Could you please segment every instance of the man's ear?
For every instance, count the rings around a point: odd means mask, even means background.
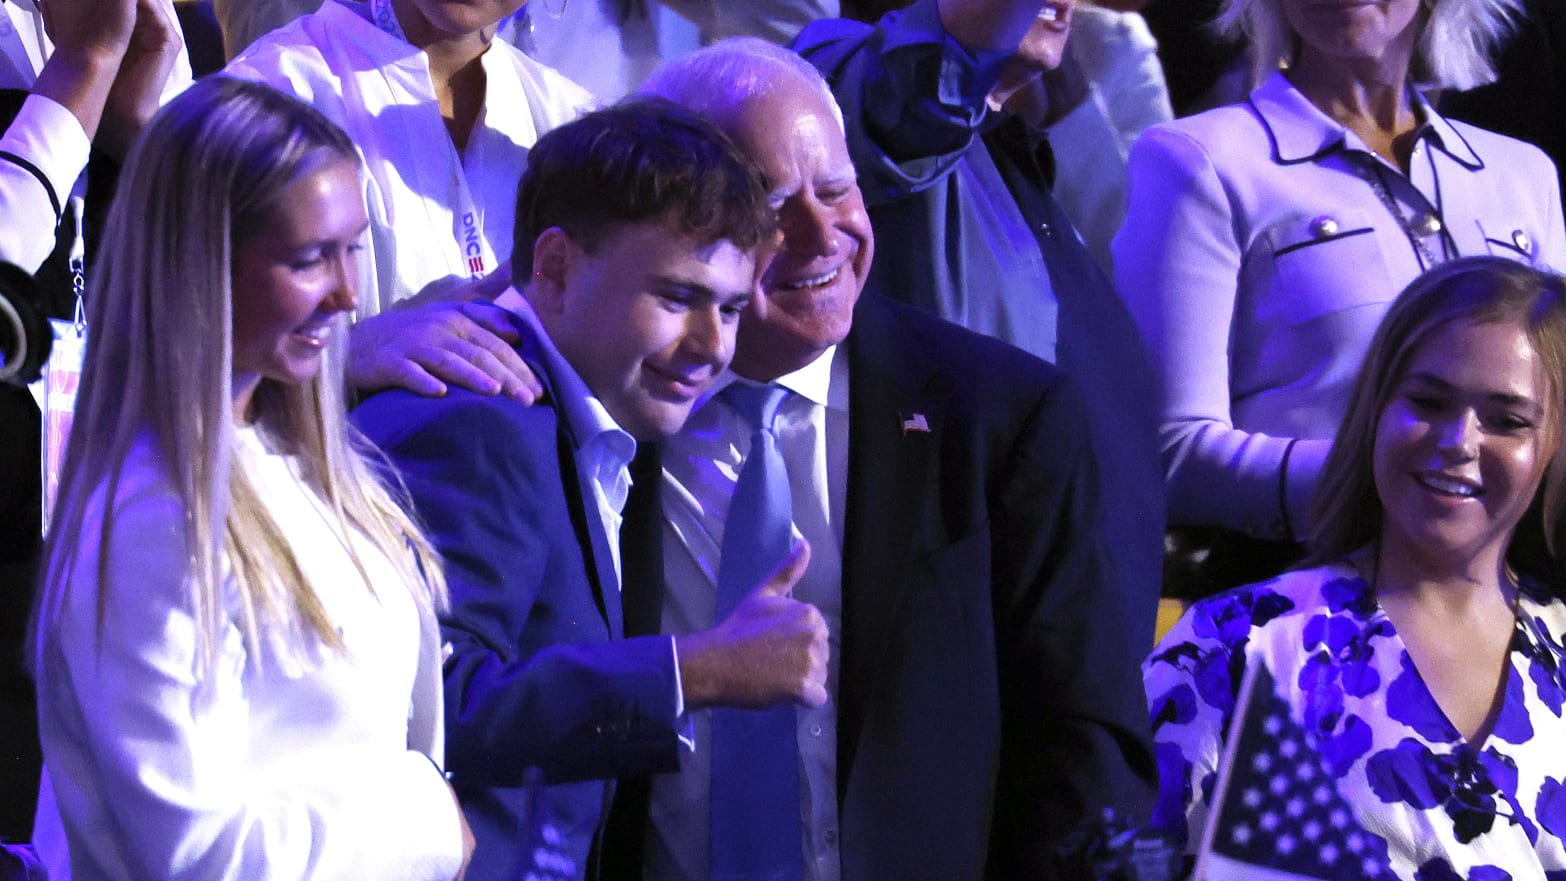
[[[542,232],[535,241],[533,250],[531,287],[533,292],[530,297],[536,308],[558,313],[563,307],[568,276],[581,250],[567,232],[559,227],[551,227]]]

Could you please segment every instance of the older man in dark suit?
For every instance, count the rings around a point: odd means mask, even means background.
[[[665,560],[661,572],[627,571],[627,599],[656,608],[663,632],[682,633],[710,626],[732,558],[755,553],[727,536],[754,462],[781,457],[794,531],[811,541],[812,558],[793,595],[821,609],[833,638],[826,704],[793,709],[783,731],[754,734],[735,763],[726,721],[697,714],[694,752],[682,755],[680,774],[655,777],[645,803],[624,785],[606,858],[626,860],[613,876],[664,879],[916,879],[1051,878],[1051,850],[1073,826],[1110,806],[1135,819],[1147,808],[1156,779],[1137,667],[1146,647],[1124,620],[1153,610],[1122,608],[1123,590],[1098,513],[1097,478],[1082,401],[1065,375],[1034,356],[862,291],[875,245],[835,104],[821,76],[796,56],[757,41],[731,41],[670,63],[643,88],[707,113],[763,168],[784,238],[740,327],[731,385],[784,389],[758,423],[726,389],[703,403],[664,451],[661,503]],[[771,797],[746,799],[743,792],[763,787]]]

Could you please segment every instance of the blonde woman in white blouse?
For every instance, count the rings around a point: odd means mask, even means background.
[[[312,109],[263,85],[209,77],[156,115],[126,164],[89,301],[91,335],[36,620],[33,650],[46,769],[35,839],[54,879],[398,879],[436,881],[462,877],[472,845],[466,825],[442,773],[439,653],[433,613],[444,601],[444,582],[423,535],[394,502],[342,417],[340,348],[345,313],[355,305],[358,255],[367,223],[355,150],[342,131]]]

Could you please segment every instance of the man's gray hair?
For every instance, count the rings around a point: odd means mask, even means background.
[[[750,100],[775,94],[781,83],[790,73],[817,87],[843,131],[843,116],[827,82],[813,65],[792,51],[756,37],[730,37],[699,50],[664,62],[653,71],[638,89],[638,93],[661,97],[722,122],[729,112]]]

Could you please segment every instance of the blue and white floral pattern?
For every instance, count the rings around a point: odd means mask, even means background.
[[[1248,663],[1266,662],[1299,722],[1317,739],[1324,764],[1365,828],[1386,840],[1393,872],[1407,881],[1566,881],[1566,605],[1536,585],[1524,584],[1501,707],[1492,732],[1480,743],[1467,743],[1438,706],[1367,583],[1346,563],[1297,572],[1204,600],[1193,606],[1143,665],[1162,781],[1154,823],[1186,834],[1188,854],[1200,843],[1235,696]]]

